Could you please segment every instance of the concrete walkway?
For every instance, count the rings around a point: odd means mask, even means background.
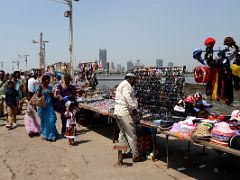
[[[87,180],[129,180],[153,180],[160,179],[165,180],[188,179],[239,179],[239,174],[233,171],[226,169],[221,170],[220,166],[231,164],[234,171],[235,164],[240,163],[240,161],[235,159],[229,162],[228,157],[219,156],[215,151],[208,150],[209,154],[206,156],[200,156],[195,153],[201,150],[201,148],[194,146],[189,154],[186,153],[187,144],[174,139],[170,140],[170,168],[166,169],[165,156],[165,138],[158,136],[159,152],[159,160],[155,162],[149,160],[139,163],[132,163],[131,158],[124,161],[129,163],[129,167],[113,167],[117,160],[117,152],[112,150],[113,144],[111,138],[111,128],[107,127],[97,128],[93,131],[81,126],[78,129],[78,138],[75,146],[69,147],[67,139],[60,139],[56,142],[48,142],[44,141],[39,137],[33,138],[29,138],[25,131],[23,123],[23,116],[18,116],[18,122],[20,126],[13,130],[9,130],[5,128],[5,118],[0,118],[0,180],[13,180],[17,179],[22,180],[52,180],[61,180],[59,179],[70,180],[80,179]],[[57,128],[60,130],[61,122],[58,114]]]

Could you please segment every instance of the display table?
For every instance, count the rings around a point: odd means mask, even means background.
[[[240,156],[240,151],[227,147],[210,143],[211,142],[201,140],[195,141],[194,142],[190,136],[184,136],[184,138],[180,137],[178,133],[174,133],[169,131],[163,130],[162,130],[152,122],[141,120],[140,121],[139,125],[142,126],[155,129],[155,132],[159,132],[160,134],[164,134],[166,138],[166,157],[167,167],[169,167],[169,137],[173,137],[179,139],[179,140],[188,142],[188,153],[190,150],[190,145],[191,143],[195,145],[201,146],[203,147],[203,151],[205,151],[205,148],[218,150],[227,153],[232,154],[238,156]],[[90,103],[79,103],[79,108],[81,108],[95,112],[109,117],[109,121],[110,121],[115,124],[113,127],[113,141],[114,143],[116,139],[115,135],[117,126],[115,120],[115,115],[113,114],[112,107],[115,104],[110,104],[113,103],[113,100],[104,100],[102,103],[100,102],[94,104]],[[156,133],[154,136],[153,151],[155,152],[157,146],[156,145]],[[106,107],[106,103],[111,105]],[[107,102],[110,101],[112,102]]]
[[[183,138],[181,138],[181,141],[187,141],[188,143],[188,153],[190,149],[190,143],[193,143],[191,144],[202,146],[204,151],[206,147],[210,149],[213,149],[238,156],[240,156],[240,151],[238,150],[233,149],[228,147],[226,147],[219,145],[213,144],[207,141],[199,140],[194,142],[190,136],[186,136]],[[143,126],[156,129],[162,134],[165,134],[166,136],[166,157],[167,167],[169,167],[169,136],[174,137],[178,139],[180,139],[179,135],[176,133],[175,133],[168,131],[164,131],[160,129],[159,128],[159,127],[154,125],[154,123],[146,121],[141,120],[140,123]]]

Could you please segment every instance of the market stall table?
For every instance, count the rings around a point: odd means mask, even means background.
[[[203,150],[205,151],[205,147],[210,148],[208,149],[213,149],[238,156],[240,156],[240,151],[232,148],[226,147],[219,145],[213,144],[207,141],[199,140],[194,142],[190,136],[184,136],[184,138],[181,138],[182,141],[187,141],[188,143],[188,152],[190,149],[190,143],[194,143],[192,144],[197,145],[203,146]],[[167,168],[169,168],[169,136],[174,137],[178,139],[180,139],[180,137],[177,133],[175,133],[168,131],[164,131],[162,130],[152,122],[141,120],[140,123],[143,126],[153,128],[159,130],[157,131],[161,133],[166,135],[166,156]]]

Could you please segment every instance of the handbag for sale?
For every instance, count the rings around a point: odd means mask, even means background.
[[[42,94],[39,98],[38,94],[34,94],[32,98],[31,99],[32,104],[36,106],[42,107],[46,107],[46,105],[45,96],[43,95]]]

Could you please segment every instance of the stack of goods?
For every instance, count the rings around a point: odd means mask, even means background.
[[[185,79],[184,74],[185,68],[181,67],[168,67],[164,68],[140,68],[131,71],[137,76],[137,81],[134,87],[137,96],[139,100],[139,105],[141,109],[146,110],[153,113],[165,114],[173,110],[177,100],[183,98],[184,94],[184,85]]]
[[[184,120],[182,121],[177,122],[179,123],[174,123],[170,131],[171,132],[177,134],[178,136],[183,138],[189,136],[187,137],[191,136],[196,129],[197,125],[195,124],[200,121],[195,117],[189,116]]]
[[[141,115],[141,121],[139,121],[143,124],[150,125],[148,126],[153,126],[157,127],[162,130],[170,130],[172,128],[173,124],[180,121],[184,119],[185,118],[179,117],[178,117],[167,115],[161,115],[153,113],[146,113]]]
[[[212,127],[212,125],[208,123],[200,123],[197,127],[196,131],[193,134],[192,138],[194,141],[201,140],[209,141],[211,139],[211,135],[210,130]]]
[[[216,123],[211,132],[212,139],[211,137],[211,143],[220,145],[224,146],[228,146],[228,142],[231,137],[235,135],[235,133],[230,127],[228,123],[224,122],[218,122],[220,123]]]
[[[179,128],[179,132],[185,136],[191,136],[194,131],[196,130],[196,126],[193,122],[193,120],[196,118],[194,117],[187,117],[187,119],[183,121],[181,121],[179,122],[180,126]]]
[[[210,115],[209,110],[212,106],[212,105],[207,102],[208,101],[203,100],[202,95],[200,92],[196,92],[198,93],[195,93],[194,97],[190,95],[185,98],[184,100],[180,99],[177,103],[174,108],[174,115],[186,117],[187,116],[194,116],[204,118],[208,117]]]
[[[94,110],[95,112],[96,108],[99,112],[99,113],[104,114],[114,113],[113,112],[115,105],[115,101],[112,99],[106,99],[104,100],[91,102],[90,104],[89,102],[81,103],[80,106],[82,106],[86,107],[90,110]]]

